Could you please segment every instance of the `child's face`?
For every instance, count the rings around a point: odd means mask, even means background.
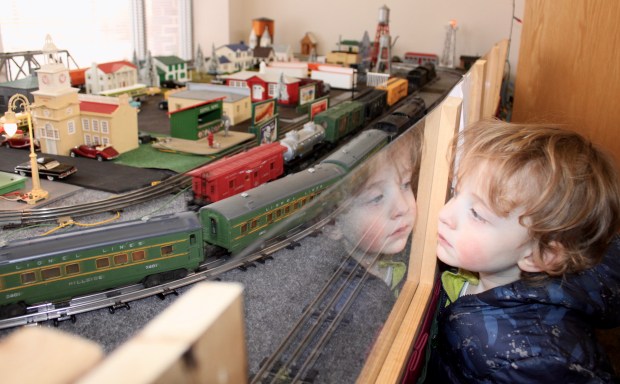
[[[416,216],[416,210],[415,199],[411,187],[411,172],[399,172],[396,166],[389,164],[369,178],[360,194],[354,197],[351,205],[346,212],[340,215],[337,221],[347,245],[355,250],[375,254],[381,253],[388,254],[394,254],[403,250],[412,231]]]
[[[437,256],[442,261],[451,266],[465,269],[469,271],[496,277],[496,281],[503,284],[517,280],[521,274],[517,263],[532,252],[532,242],[526,228],[520,224],[518,219],[521,210],[517,209],[504,218],[494,213],[487,201],[487,194],[488,186],[485,182],[487,173],[493,170],[491,166],[482,164],[460,181],[454,195],[442,209],[439,216]]]

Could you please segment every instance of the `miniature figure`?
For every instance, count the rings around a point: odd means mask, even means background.
[[[214,146],[214,135],[212,130],[209,130],[209,132],[207,138],[209,147],[213,148]]]

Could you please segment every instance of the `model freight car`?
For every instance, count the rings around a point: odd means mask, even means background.
[[[358,130],[365,122],[365,113],[363,104],[356,101],[345,101],[319,114],[314,117],[314,122],[323,126],[325,130],[325,140],[330,143],[336,143],[345,136]]]
[[[302,128],[298,130],[293,130],[286,133],[284,139],[280,140],[281,145],[286,148],[284,155],[284,161],[288,163],[295,159],[304,157],[316,150],[318,146],[322,145],[325,137],[325,130],[321,125],[317,125],[312,121],[304,124]]]
[[[408,95],[409,88],[407,79],[396,77],[392,77],[388,79],[386,84],[375,87],[378,89],[387,91],[387,105],[390,106],[394,105]]]
[[[387,103],[387,93],[385,90],[377,89],[371,89],[370,91],[359,97],[354,100],[361,103],[364,105],[364,113],[366,122],[369,122],[376,118],[380,116],[386,111]]]
[[[204,227],[204,240],[209,244],[226,250],[234,254],[238,253],[242,250],[262,245],[265,241],[298,225],[310,221],[317,214],[320,207],[310,207],[302,211],[305,206],[310,203],[327,188],[335,183],[366,158],[387,144],[388,135],[382,131],[370,130],[358,136],[318,165],[298,173],[287,176],[241,194],[201,208],[199,215]],[[293,220],[286,220],[294,216]]]
[[[187,172],[192,178],[192,186],[195,204],[202,205],[218,201],[250,189],[279,177],[284,173],[283,154],[287,149],[278,143],[270,143],[253,148],[249,150],[214,162]]]

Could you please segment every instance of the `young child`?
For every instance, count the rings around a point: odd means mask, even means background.
[[[339,204],[342,210],[336,218],[333,226],[327,230],[331,239],[342,241],[345,250],[372,273],[388,282],[393,276],[388,267],[400,266],[404,270],[398,274],[402,278],[405,267],[404,263],[393,264],[391,256],[400,253],[405,249],[413,229],[417,211],[413,188],[417,180],[420,157],[421,129],[412,129],[405,133],[387,148],[378,153],[352,174],[342,185],[338,194],[343,197]]]
[[[430,345],[432,351],[426,378],[428,383],[522,383],[541,382],[548,383],[609,382],[613,380],[613,372],[607,358],[594,335],[594,327],[620,325],[620,268],[619,241],[605,254],[620,226],[620,187],[617,174],[610,160],[578,134],[550,126],[512,124],[498,121],[483,121],[468,128],[455,138],[452,157],[458,161],[454,194],[441,211],[439,218],[437,255],[440,261],[456,269],[441,274],[442,292]]]

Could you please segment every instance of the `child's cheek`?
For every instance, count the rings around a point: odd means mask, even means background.
[[[481,266],[480,265],[485,262],[483,247],[481,244],[469,238],[459,242],[458,252],[459,254],[459,259],[462,263],[461,267],[468,269],[476,270],[473,267]]]

